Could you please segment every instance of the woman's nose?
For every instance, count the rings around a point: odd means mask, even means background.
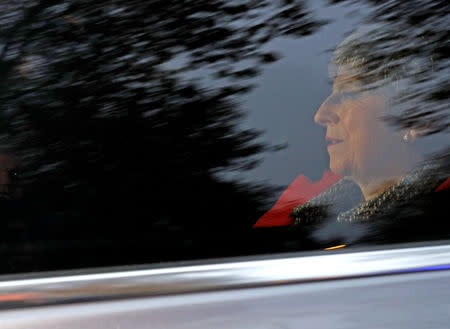
[[[336,105],[331,104],[328,101],[331,96],[324,101],[317,111],[314,117],[314,121],[318,124],[324,126],[326,126],[336,124],[339,122],[339,117],[336,112]]]

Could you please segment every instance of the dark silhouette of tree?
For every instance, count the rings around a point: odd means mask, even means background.
[[[255,155],[274,148],[256,141],[261,133],[239,127],[244,114],[238,106],[238,97],[249,90],[264,64],[276,61],[280,54],[263,52],[262,46],[279,36],[299,37],[313,33],[322,23],[312,19],[303,1],[257,1],[197,0],[193,1],[153,0],[105,0],[93,1],[73,0],[5,1],[0,15],[0,69],[3,77],[0,92],[2,143],[14,146],[23,159],[26,199],[20,201],[9,222],[22,223],[18,233],[3,237],[17,248],[4,249],[14,266],[14,271],[119,264],[240,254],[232,241],[255,221],[257,215],[265,206],[265,198],[274,190],[269,186],[258,186],[220,178],[216,173],[228,170],[246,170],[256,165]],[[200,71],[208,75],[209,87],[188,77]],[[34,257],[19,258],[24,252]]]

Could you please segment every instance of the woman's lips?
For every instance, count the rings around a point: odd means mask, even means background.
[[[328,137],[326,137],[326,142],[327,140],[328,145],[327,147],[329,148],[338,144],[344,141],[341,139],[334,138]]]

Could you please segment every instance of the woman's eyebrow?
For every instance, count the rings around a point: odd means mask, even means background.
[[[346,78],[348,79],[343,79],[339,81],[340,80],[335,80],[334,84],[333,85],[333,91],[338,92],[339,92],[357,87],[361,86],[361,82],[358,79],[354,78]]]

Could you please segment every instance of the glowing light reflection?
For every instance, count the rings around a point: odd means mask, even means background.
[[[347,246],[348,245],[342,244],[344,245],[339,245],[323,249],[326,250],[331,250],[343,248]]]

